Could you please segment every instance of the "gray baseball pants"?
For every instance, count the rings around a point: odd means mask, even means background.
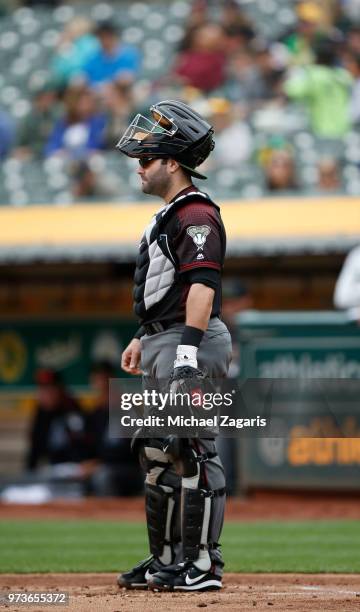
[[[148,380],[153,389],[155,384],[159,386],[169,380],[176,355],[176,349],[181,340],[184,324],[175,324],[164,331],[150,336],[146,335],[141,338],[141,368],[144,373],[144,381]],[[199,368],[206,372],[210,378],[226,378],[231,358],[231,336],[226,326],[218,317],[210,319],[208,328],[204,335],[197,354]],[[182,478],[176,472],[167,455],[158,449],[155,456],[157,460],[164,461],[165,467],[162,471],[159,467],[147,471],[145,485],[160,486],[165,490],[170,489],[180,491],[184,483]],[[225,488],[225,479],[224,470],[220,459],[217,455],[201,464],[201,479],[198,486],[213,491],[220,491]],[[225,503],[225,494],[212,499],[211,520],[209,525],[208,540],[212,543],[218,543],[223,524]],[[176,562],[181,561],[181,547],[175,543],[181,539],[180,520],[180,496],[177,497],[173,511],[173,521],[174,529],[172,534],[166,533],[166,539],[174,544],[173,549],[176,553]],[[191,442],[198,453],[216,453],[215,441],[210,439],[198,439]],[[217,574],[222,575],[221,553],[217,550],[213,550],[211,557],[220,558],[220,562],[215,570]],[[164,547],[164,554],[160,559],[166,564],[173,562],[169,548]]]

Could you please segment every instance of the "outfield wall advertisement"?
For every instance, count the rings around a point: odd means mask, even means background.
[[[330,408],[316,415],[304,402],[301,407],[301,423],[298,422],[298,393],[293,394],[284,410],[284,420],[273,437],[249,438],[241,441],[240,461],[241,485],[245,487],[277,487],[327,489],[359,489],[360,445],[360,397],[358,381],[360,377],[360,328],[356,322],[349,321],[344,314],[331,312],[315,313],[271,313],[248,312],[238,316],[238,327],[241,359],[240,379],[245,380],[251,377],[261,379],[283,379],[328,381],[326,396]],[[337,390],[337,410],[332,410],[332,399]],[[280,435],[282,425],[286,435]]]
[[[65,382],[76,390],[85,389],[89,383],[89,371],[93,361],[108,360],[120,369],[121,354],[123,349],[132,337],[137,327],[135,322],[131,320],[112,318],[73,318],[57,320],[0,321],[0,394],[7,391],[23,392],[34,388],[34,374],[38,368],[52,368],[62,373]]]

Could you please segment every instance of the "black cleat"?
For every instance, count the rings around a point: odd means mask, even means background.
[[[138,564],[134,568],[118,576],[117,581],[119,587],[123,587],[129,589],[147,589],[148,585],[147,581],[152,577],[152,575],[164,569],[166,567],[157,559],[152,555]]]
[[[148,581],[148,585],[151,590],[160,591],[171,591],[175,590],[184,591],[208,591],[222,589],[222,582],[221,577],[212,572],[212,570],[206,571],[200,570],[191,562],[181,563],[175,565],[167,566],[165,571],[158,571],[151,576]]]

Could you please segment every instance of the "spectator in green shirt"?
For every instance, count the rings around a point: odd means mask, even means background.
[[[314,53],[313,49],[315,41],[324,34],[327,29],[324,22],[324,13],[321,6],[315,2],[309,2],[305,1],[299,3],[296,7],[297,21],[293,29],[282,37],[282,41],[289,53],[289,61],[292,66],[301,66],[313,63],[314,59]]]
[[[316,60],[314,65],[310,65],[296,72],[287,79],[284,84],[284,91],[290,99],[302,102],[307,109],[314,134],[320,137],[332,139],[340,138],[347,133],[351,126],[349,107],[352,83],[352,78],[349,72],[343,68],[336,66],[336,43],[328,38],[323,38],[317,45],[315,49]]]
[[[29,113],[25,116],[18,129],[17,140],[15,154],[18,157],[23,159],[32,158],[41,158],[44,154],[44,148],[49,136],[53,129],[54,123],[59,113],[56,90],[50,80],[38,87],[33,94],[32,107]]]

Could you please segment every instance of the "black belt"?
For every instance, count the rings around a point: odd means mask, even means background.
[[[142,325],[147,335],[151,336],[158,333],[162,332],[179,322],[173,321],[166,321],[162,322],[156,322]]]
[[[181,323],[185,324],[185,322],[171,320],[169,321],[165,321],[161,322],[159,321],[151,323],[145,324],[142,326],[144,329],[147,335],[151,336],[164,331],[173,326],[177,324],[181,324]],[[218,315],[214,315],[216,316],[210,317],[211,318],[219,318]]]

